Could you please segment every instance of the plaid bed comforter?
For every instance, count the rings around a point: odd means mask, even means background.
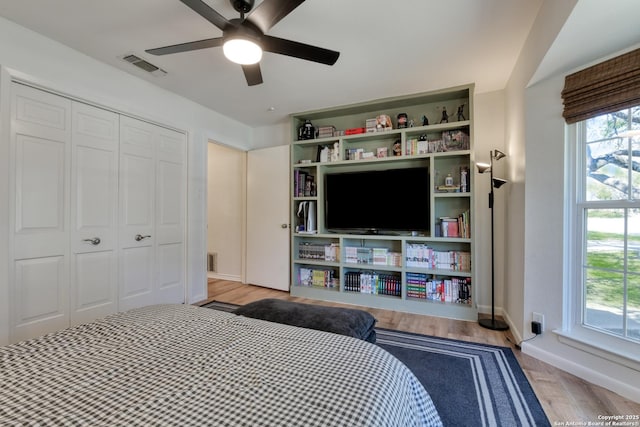
[[[173,426],[415,426],[440,425],[440,420],[429,396],[415,377],[402,363],[377,346],[350,337],[251,319],[215,310],[183,305],[157,305],[117,314],[95,322],[70,328],[35,339],[0,348],[0,425]]]

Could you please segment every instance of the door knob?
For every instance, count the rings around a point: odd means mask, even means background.
[[[93,238],[83,239],[83,242],[87,242],[93,244],[91,245],[96,245],[100,244],[101,240],[99,237],[95,237]]]
[[[288,228],[288,224],[284,223],[282,225],[281,223],[281,228],[285,229]]]
[[[141,241],[147,238],[149,238],[152,236],[150,235],[144,235],[138,234],[133,238],[137,241]]]

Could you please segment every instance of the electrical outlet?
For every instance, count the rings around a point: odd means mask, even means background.
[[[540,327],[539,326],[540,332],[540,334],[545,330],[544,315],[540,313],[533,312],[532,317],[532,321],[535,322],[539,323]]]

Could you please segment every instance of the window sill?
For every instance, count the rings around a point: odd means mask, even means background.
[[[640,344],[581,326],[578,326],[569,331],[558,329],[552,332],[558,336],[559,341],[565,344],[588,353],[594,355],[637,371],[640,371]]]

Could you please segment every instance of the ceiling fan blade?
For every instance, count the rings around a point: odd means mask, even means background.
[[[253,9],[247,17],[247,19],[255,25],[264,33],[265,33],[272,27],[291,12],[297,7],[305,1],[303,0],[265,0]]]
[[[252,86],[264,83],[263,82],[261,71],[259,63],[249,65],[241,65],[248,85]]]
[[[225,40],[221,37],[213,38],[190,42],[183,43],[174,45],[168,46],[145,50],[145,52],[155,55],[163,55],[183,52],[203,49],[221,46]]]
[[[281,54],[298,58],[328,65],[334,65],[340,54],[339,52],[305,44],[293,41],[265,35],[261,41],[261,45],[264,51]]]
[[[223,31],[231,24],[225,17],[221,15],[201,0],[179,0],[214,25]]]

